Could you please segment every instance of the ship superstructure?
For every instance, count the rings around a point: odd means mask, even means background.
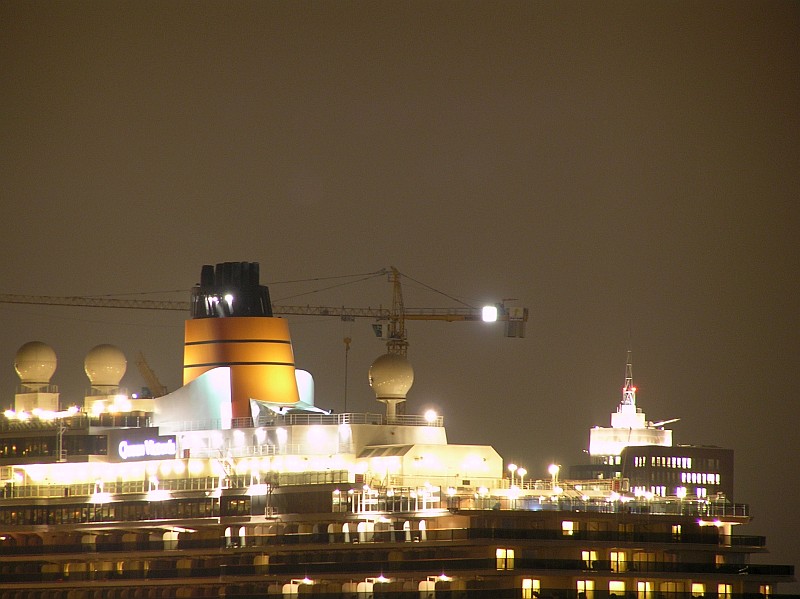
[[[749,555],[766,551],[764,538],[734,534],[735,527],[750,520],[747,505],[701,498],[633,495],[614,480],[558,480],[557,471],[539,479],[520,468],[509,469],[491,446],[449,444],[441,415],[412,413],[404,408],[414,372],[402,352],[390,352],[374,361],[368,377],[384,412],[336,414],[316,405],[311,374],[295,369],[287,322],[271,315],[268,290],[259,284],[256,263],[230,263],[204,268],[192,301],[192,319],[185,324],[184,387],[158,398],[133,398],[118,389],[126,361],[113,346],[98,346],[87,355],[86,368],[93,390],[80,409],[66,405],[49,382],[55,368],[55,352],[40,342],[18,351],[17,368],[23,386],[13,409],[0,417],[0,599],[134,599],[182,597],[563,597],[737,597],[773,594],[776,584],[794,579],[791,566],[752,565]],[[636,418],[634,395],[619,418]]]

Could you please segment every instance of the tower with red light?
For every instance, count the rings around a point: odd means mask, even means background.
[[[672,431],[662,427],[663,423],[653,423],[647,421],[644,412],[636,406],[636,388],[633,383],[632,366],[632,352],[628,350],[624,385],[622,391],[622,398],[615,412],[611,414],[611,427],[595,427],[590,430],[589,454],[594,460],[601,459],[606,463],[618,463],[619,457],[623,449],[628,446],[656,445],[672,447]]]

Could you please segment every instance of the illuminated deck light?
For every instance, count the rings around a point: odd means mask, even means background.
[[[157,502],[171,499],[171,495],[170,491],[166,490],[160,490],[156,489],[147,492],[146,497],[147,501]]]
[[[111,493],[105,492],[96,492],[91,495],[89,499],[89,503],[96,504],[100,504],[109,503],[111,500]]]
[[[247,493],[248,496],[264,496],[268,494],[269,490],[269,485],[262,483],[256,483],[258,484],[253,484],[248,488]]]

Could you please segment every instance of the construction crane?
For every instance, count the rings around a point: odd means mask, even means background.
[[[389,275],[393,288],[392,308],[357,308],[322,306],[272,306],[273,314],[284,316],[332,316],[347,320],[358,318],[369,318],[386,323],[386,335],[383,334],[382,325],[378,325],[381,337],[386,339],[388,352],[406,356],[408,345],[405,321],[414,320],[444,321],[449,322],[498,320],[506,323],[506,337],[525,337],[525,324],[528,319],[528,309],[520,307],[507,307],[502,303],[486,308],[463,307],[459,308],[405,308],[403,300],[401,274],[395,267],[382,271]],[[191,303],[187,301],[171,301],[98,297],[0,294],[0,303],[28,304],[154,310],[169,310],[190,312]],[[493,315],[487,318],[487,313]]]
[[[149,365],[146,360],[144,355],[141,351],[137,354],[136,363],[137,367],[142,377],[145,381],[153,397],[160,397],[167,394],[167,387],[161,383],[156,374]]]

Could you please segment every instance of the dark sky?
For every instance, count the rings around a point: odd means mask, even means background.
[[[0,250],[0,293],[53,295],[131,294],[186,300],[203,263],[258,261],[275,303],[372,306],[391,302],[391,288],[382,278],[296,297],[345,280],[325,277],[373,272],[389,266],[468,304],[514,297],[532,313],[525,339],[504,339],[500,329],[475,324],[409,323],[410,358],[417,372],[408,410],[435,406],[444,414],[451,442],[492,444],[505,456],[543,478],[548,463],[578,461],[592,425],[606,425],[620,398],[628,343],[632,345],[639,404],[651,420],[675,418],[675,442],[727,446],[736,450],[737,501],[749,503],[757,518],[744,532],[768,535],[774,552],[760,561],[800,564],[796,538],[800,517],[793,507],[798,485],[796,372],[800,355],[798,306],[800,145],[800,5],[796,2],[383,2],[0,2]],[[4,305],[0,314],[0,390],[7,405],[15,391],[14,354],[25,341],[44,340],[59,353],[58,383],[65,398],[83,396],[83,356],[97,343],[115,343],[129,356],[128,388],[143,385],[132,361],[139,350],[172,390],[180,383],[183,314]],[[296,362],[316,375],[318,405],[343,410],[345,362],[343,336],[350,335],[348,409],[380,411],[367,384],[368,364],[384,350],[366,320],[346,325],[334,318],[291,320]],[[456,302],[407,280],[406,306],[447,308]]]

